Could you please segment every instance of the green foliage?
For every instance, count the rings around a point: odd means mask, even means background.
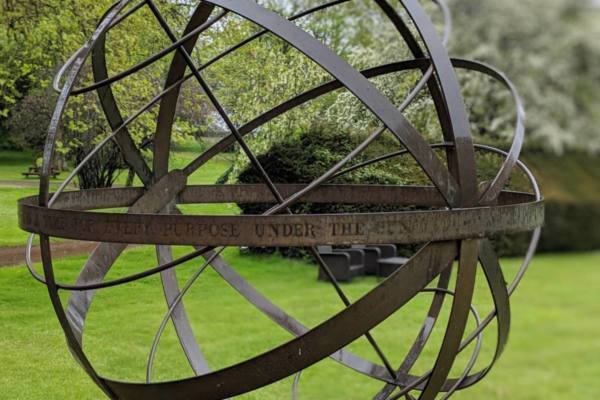
[[[309,183],[318,178],[342,159],[364,140],[365,136],[358,134],[349,134],[329,126],[314,126],[300,136],[283,138],[272,146],[267,152],[257,158],[273,182],[278,183]],[[410,158],[402,158],[393,161],[366,167],[334,179],[328,183],[380,184],[425,183],[427,179]],[[363,212],[378,212],[414,209],[414,207],[372,205],[368,204],[356,205],[301,203],[292,207],[294,213],[314,214],[319,213]],[[383,136],[366,151],[355,158],[348,166],[370,159],[376,154],[399,146],[394,138]],[[232,171],[228,177],[229,181],[236,181],[240,183],[263,183],[262,176],[253,166],[248,165],[240,172]],[[237,204],[244,214],[261,214],[274,204]],[[251,249],[255,252],[269,252],[278,251],[282,254],[294,257],[306,255],[305,250],[296,248]],[[414,246],[408,246],[404,249],[409,253],[414,250]]]
[[[313,127],[300,137],[286,138],[274,144],[269,151],[257,157],[273,181],[279,183],[309,183],[319,177],[349,153],[360,143],[362,135],[349,134],[327,127]],[[600,248],[600,235],[588,227],[600,224],[600,207],[597,202],[585,201],[564,203],[560,198],[546,200],[546,222],[543,230],[539,248],[541,252],[570,251],[586,251]],[[415,163],[408,156],[373,165],[335,179],[331,183],[394,184],[430,184]],[[294,213],[324,213],[398,211],[408,210],[413,208],[370,205],[335,205],[304,203],[293,207]],[[531,233],[498,236],[494,240],[498,252],[505,256],[516,256],[525,254]],[[478,178],[482,185],[494,178],[503,160],[497,156],[484,153],[477,153]],[[348,165],[359,163],[391,149],[396,145],[388,137],[384,137]],[[263,183],[261,175],[250,165],[236,175],[230,170],[229,181],[236,180],[241,183]],[[516,170],[507,185],[507,190],[531,191],[525,175]],[[244,214],[261,214],[274,204],[238,204]],[[275,249],[252,249],[253,252],[279,252],[287,256],[304,256],[306,252],[290,248]],[[569,181],[580,181],[586,177],[583,171],[570,170]],[[542,163],[538,160],[535,171],[544,175],[545,168],[553,166],[548,162]],[[400,250],[407,255],[414,251],[415,246],[405,246]],[[554,162],[569,166],[569,159],[564,157]],[[548,190],[552,193],[557,189],[549,186]],[[565,184],[554,182],[555,186]]]
[[[600,100],[592,82],[600,81],[595,62],[599,55],[597,18],[586,7],[584,0],[533,0],[508,2],[453,0],[449,3],[456,22],[450,54],[487,61],[505,71],[516,83],[526,100],[529,112],[528,145],[558,152],[571,148],[594,150],[600,149],[598,125]],[[0,5],[0,145],[39,150],[55,97],[47,89],[57,67],[89,37],[96,23],[111,2],[107,0],[24,2],[5,0]],[[203,73],[236,125],[240,125],[282,102],[329,79],[326,73],[294,48],[272,35],[265,35],[206,69]],[[370,0],[355,0],[295,22],[330,47],[358,69],[409,58],[408,50],[389,21]],[[380,126],[376,118],[350,93],[340,90],[280,116],[248,137],[249,146],[258,154],[264,153],[282,137],[299,136],[315,123],[332,124],[341,130],[364,134]],[[511,134],[513,115],[506,90],[476,74],[460,73],[461,83],[471,114],[476,140],[505,146]],[[119,73],[170,43],[146,7],[141,9],[107,36],[109,74]],[[75,147],[83,145],[82,151],[87,151],[109,132],[94,94],[73,98],[67,110],[61,148],[67,159],[76,161]],[[174,140],[178,141],[225,129],[222,122],[193,79],[184,85],[174,126]],[[172,56],[168,56],[132,77],[112,86],[124,115],[133,113],[163,86],[164,73]],[[191,54],[199,65],[258,31],[258,27],[231,14],[201,36],[198,48]],[[404,113],[427,140],[440,141],[440,131],[431,101],[425,91]],[[372,81],[397,106],[419,78],[418,73],[403,73],[377,78]],[[176,33],[180,35],[195,2],[162,0],[158,3]],[[135,142],[141,143],[154,134],[157,107],[129,127]],[[287,16],[321,3],[316,0],[305,1],[263,0],[262,4]],[[79,85],[91,82],[90,66],[86,65]],[[245,156],[240,156],[233,170],[240,172],[247,164]],[[432,4],[425,2],[434,20],[439,24],[439,13]],[[115,159],[114,169],[123,167]]]
[[[449,3],[455,22],[450,48],[450,55],[485,61],[500,68],[516,85],[525,100],[528,113],[527,146],[558,154],[570,148],[594,152],[600,149],[599,118],[600,96],[592,83],[600,80],[593,61],[599,57],[597,13],[592,16],[586,1],[554,0],[550,1],[536,0],[506,2],[454,0]],[[223,79],[231,81],[230,85],[224,85],[221,97],[231,97],[227,103],[234,114],[241,109],[244,116],[239,122],[245,122],[294,95],[321,82],[321,74],[307,66],[304,58],[277,40],[265,38],[215,67],[216,71],[230,64]],[[326,43],[358,69],[370,67],[411,57],[401,38],[387,20],[371,2],[358,1],[340,7],[300,24]],[[250,147],[258,154],[264,153],[279,137],[302,134],[314,122],[335,124],[338,129],[364,134],[380,127],[380,122],[349,92],[340,90],[294,110],[259,129],[249,139]],[[509,92],[498,83],[480,74],[460,71],[459,77],[472,122],[472,135],[480,142],[506,147],[512,138],[515,115]],[[431,99],[425,90],[403,113],[428,141],[441,141],[440,129]],[[398,106],[420,77],[418,73],[399,73],[373,79],[373,83]],[[240,22],[240,26],[248,26],[248,33],[226,33],[231,29],[242,31],[234,24],[230,24],[218,35],[234,35],[236,41],[252,33],[252,27]],[[357,26],[356,34],[352,34],[336,23],[340,17],[347,21],[346,26]],[[247,165],[246,156],[240,155],[234,170],[239,171]],[[439,10],[429,6],[434,21],[440,21]],[[325,22],[327,18],[335,18],[328,34]],[[339,39],[347,34],[347,40]]]
[[[540,245],[540,251],[587,251],[600,248],[600,230],[593,228],[594,227],[600,226],[600,206],[598,202],[594,203],[565,204],[555,202],[547,202],[546,207],[546,217],[545,224]]]
[[[263,112],[323,81],[326,75],[304,56],[287,44],[271,36],[266,35],[223,59],[206,71],[207,80],[211,83],[219,100],[227,110],[234,123],[240,125],[248,122]],[[319,106],[315,103],[289,113],[273,121],[258,134],[248,139],[255,152],[265,151],[271,141],[282,135],[292,135],[307,127]],[[249,23],[235,17],[227,20],[221,29],[207,33],[211,41],[199,55],[205,62],[223,50],[236,44],[256,32],[257,28]]]
[[[578,203],[563,203],[551,200],[545,202],[546,213],[544,226],[542,232],[538,249],[539,252],[567,252],[588,251],[600,249],[600,231],[592,228],[600,225],[600,206],[599,202],[589,203],[584,202]],[[495,239],[496,245],[500,254],[510,256],[521,255],[525,253],[530,235],[526,234],[513,235],[500,237]]]
[[[87,41],[98,21],[111,2],[99,1],[64,2],[53,0],[35,4],[7,1],[2,4],[4,11],[0,20],[1,53],[7,52],[0,62],[0,83],[3,97],[0,101],[2,135],[6,137],[0,141],[18,148],[28,148],[40,153],[56,96],[48,88],[57,66],[63,63],[73,52]],[[108,33],[106,42],[109,76],[121,72],[168,45],[168,39],[147,8],[143,8]],[[70,98],[60,130],[59,152],[70,162],[77,163],[111,131],[105,120],[95,92]],[[164,72],[170,61],[169,56],[140,71],[135,78],[128,78],[112,86],[123,116],[131,115],[157,93],[158,88],[163,86]],[[114,146],[109,144],[80,174],[79,181],[85,187],[110,186],[116,178],[116,172],[125,166]],[[207,124],[201,125],[202,113],[177,115],[174,127],[174,141],[180,141],[198,134]],[[129,133],[139,145],[154,133],[157,115],[156,107],[129,126]],[[158,4],[175,30],[180,30],[190,9],[188,4],[159,1]],[[199,90],[183,87],[184,100],[188,109],[198,108],[200,95]],[[77,85],[82,86],[92,82],[91,66],[86,63]]]
[[[290,45],[271,35],[265,35],[223,59],[207,70],[207,76],[214,85],[216,93],[239,126],[293,97],[331,79],[322,69]],[[299,25],[328,46],[357,69],[362,69],[405,58],[407,53],[392,26],[379,9],[370,1],[360,0],[347,3],[297,21]],[[311,101],[280,116],[261,127],[246,138],[250,147],[257,155],[266,152],[272,144],[288,137],[299,136],[316,124],[335,124],[336,129],[363,134],[381,126],[366,108],[351,94],[344,90],[339,90]],[[220,30],[208,33],[212,36],[202,56],[207,60],[219,51],[227,48],[241,41],[258,30],[253,25],[236,18],[232,18],[224,22]],[[398,74],[374,80],[376,84],[395,101],[409,91],[416,75],[401,80]],[[303,2],[286,2],[268,1],[264,3],[275,9],[284,9],[286,16],[320,3],[315,1]],[[236,162],[235,171],[241,171],[247,164],[245,156],[241,155]],[[427,106],[427,99],[420,99],[413,109]],[[426,125],[431,134],[435,134],[435,126]],[[379,27],[375,33],[373,26]]]
[[[568,149],[577,149],[596,153],[600,151],[600,97],[597,84],[600,80],[600,73],[597,67],[597,61],[600,57],[600,43],[597,39],[600,34],[599,15],[586,0],[532,0],[499,2],[494,0],[452,0],[449,4],[455,18],[456,31],[451,44],[452,55],[484,61],[501,69],[515,84],[524,98],[528,116],[528,145],[538,147],[550,152],[561,153]],[[506,90],[497,85],[491,85],[488,79],[478,78],[475,73],[461,74],[461,82],[472,113],[474,131],[487,140],[506,140],[512,128],[512,115],[508,114]]]
[[[40,154],[44,146],[46,133],[48,128],[48,122],[51,118],[56,97],[49,89],[44,90],[34,90],[17,103],[12,110],[10,118],[6,122],[7,128],[12,134],[10,138],[12,147],[20,149],[28,149]]]

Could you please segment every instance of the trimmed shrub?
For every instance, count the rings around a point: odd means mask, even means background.
[[[554,201],[545,201],[546,210],[545,221],[538,248],[538,252],[592,251],[600,249],[600,203],[562,203]],[[530,233],[519,233],[521,234],[507,235],[493,239],[499,254],[505,256],[519,256],[525,253],[529,244]]]
[[[360,137],[324,127],[314,127],[301,136],[295,136],[272,145],[269,151],[257,157],[274,183],[309,183],[320,176],[349,153],[362,141]],[[566,204],[551,200],[546,202],[546,219],[539,246],[541,252],[600,250],[600,203],[581,203]],[[335,183],[388,184],[400,185],[431,184],[411,157],[401,157],[349,173],[330,182]],[[300,203],[292,207],[293,212],[310,214],[321,213],[406,211],[418,208],[407,206],[387,206],[368,204],[357,205]],[[492,237],[498,253],[502,256],[520,256],[526,252],[531,232]],[[489,181],[496,174],[502,160],[488,154],[478,153],[477,160],[479,181]],[[388,136],[376,142],[351,163],[358,163],[392,151],[400,146]],[[231,171],[220,179],[220,183],[234,180],[240,183],[263,183],[261,176],[256,169],[249,165],[235,177],[231,177]],[[295,248],[252,248],[250,252],[279,252],[286,256],[296,257],[306,255],[306,250]],[[274,202],[270,204],[238,204],[243,214],[260,214],[273,206]],[[511,190],[527,190],[528,185],[522,173],[516,172],[507,186]],[[417,244],[408,246],[399,246],[399,253],[409,257],[421,245]]]
[[[258,156],[258,160],[275,183],[309,183],[320,176],[354,149],[363,139],[357,136],[324,127],[314,127],[303,135],[287,139],[272,145],[268,152]],[[399,161],[381,163],[376,166],[369,166],[334,179],[328,183],[390,184],[399,185],[409,182],[413,184],[426,183],[427,179],[413,160],[407,157]],[[413,210],[417,207],[367,204],[358,205],[301,203],[292,207],[293,212],[310,214],[323,213],[383,212]],[[353,162],[358,163],[385,153],[399,146],[395,139],[382,137]],[[250,248],[251,253],[269,253],[278,252],[287,257],[300,257],[308,254],[304,248]],[[261,174],[250,164],[234,179],[239,183],[262,183]],[[237,204],[244,214],[261,214],[275,204]],[[402,246],[400,253],[409,256],[419,247],[419,245]],[[231,179],[226,176],[219,180],[223,182]]]

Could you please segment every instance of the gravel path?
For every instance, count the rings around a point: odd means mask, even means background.
[[[74,241],[66,241],[58,243],[52,243],[52,254],[53,258],[60,258],[70,256],[89,254],[95,247],[97,243]],[[4,247],[0,248],[0,267],[17,266],[25,264],[25,246],[19,246],[17,247]],[[39,246],[33,246],[32,258],[35,262],[39,262],[41,259]]]

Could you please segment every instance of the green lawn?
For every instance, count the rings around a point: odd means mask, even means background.
[[[531,400],[594,399],[600,397],[600,365],[597,358],[600,353],[600,321],[597,317],[600,294],[600,253],[539,255],[513,299],[513,326],[507,350],[490,375],[480,384],[457,395],[458,399],[494,399]],[[0,383],[4,399],[99,399],[101,395],[69,355],[43,286],[33,281],[24,268],[0,269],[0,304],[3,311],[0,317],[3,333],[0,339]],[[154,277],[127,286],[101,291],[89,315],[85,348],[99,372],[116,378],[143,380],[145,362],[153,335],[165,310],[159,279]],[[197,337],[212,367],[221,368],[251,357],[288,340],[290,336],[248,305],[212,271],[208,269],[187,297],[186,302]],[[342,308],[329,284],[315,281],[316,268],[304,262],[286,260],[273,256],[247,256],[232,248],[226,252],[226,257],[240,273],[277,303],[304,323],[313,326]],[[308,369],[303,375],[300,388],[300,399],[367,399],[379,388],[379,384],[327,360]],[[425,294],[415,300],[372,333],[394,364],[398,363],[416,333],[429,296]],[[190,375],[170,326],[157,356],[156,379],[172,379]],[[113,278],[153,265],[151,248],[137,248],[126,253],[111,273]],[[289,397],[290,378],[269,387],[242,397],[246,399],[280,399]],[[72,280],[85,258],[77,257],[56,262],[59,279]],[[355,300],[375,285],[375,279],[364,278],[342,287]],[[475,303],[483,314],[489,308],[489,300],[483,279],[480,273]],[[415,372],[423,372],[434,359],[441,337],[439,331]],[[362,339],[351,345],[352,350],[370,359],[376,360],[366,340]],[[481,365],[490,358],[494,338],[493,325],[487,333]],[[502,265],[510,279],[518,264],[517,260],[506,260]],[[197,264],[192,262],[178,268],[181,279],[188,277]]]
[[[0,151],[0,181],[12,181],[33,183],[32,188],[18,188],[0,184],[0,216],[2,223],[0,223],[0,247],[24,245],[28,235],[17,227],[17,199],[24,197],[37,194],[37,180],[33,178],[25,179],[21,174],[31,163],[32,155],[28,153],[22,153],[11,151]],[[225,172],[231,163],[227,156],[220,155],[211,160],[189,177],[189,184],[212,184]],[[198,205],[181,205],[183,212],[201,214],[235,214],[240,211],[235,204],[202,204]],[[201,151],[195,152],[196,148],[188,146],[175,153],[171,157],[171,168],[182,168],[194,159]],[[127,173],[120,173],[116,184],[125,184]],[[66,178],[66,173],[62,173],[60,178]],[[61,181],[56,180],[53,188]],[[140,181],[136,181],[135,185],[141,185]]]
[[[513,326],[507,351],[484,382],[457,395],[458,399],[562,400],[600,398],[600,321],[597,317],[600,298],[600,253],[539,255],[513,299]],[[0,269],[0,324],[2,331],[0,338],[0,399],[101,399],[102,395],[69,355],[44,287],[33,280],[23,266]],[[165,308],[159,278],[153,277],[123,287],[107,289],[99,293],[88,319],[85,348],[99,373],[122,379],[143,380],[148,350]],[[195,331],[212,368],[222,368],[256,355],[290,339],[289,335],[249,305],[211,270],[207,270],[186,299]],[[316,268],[308,263],[267,256],[240,255],[236,249],[228,249],[224,255],[240,273],[278,304],[305,324],[313,326],[342,309],[340,302],[329,285],[315,280]],[[367,399],[377,391],[380,385],[329,360],[325,360],[303,372],[299,399]],[[398,364],[418,332],[430,294],[420,296],[374,331],[374,336],[393,363]],[[22,245],[28,236],[17,228],[16,199],[38,192],[34,189],[0,187],[0,246]],[[191,374],[170,326],[159,348],[155,378],[161,380],[182,378]],[[111,273],[112,279],[153,266],[153,248],[139,247],[125,253]],[[0,180],[22,180],[20,174],[30,163],[30,155],[0,152]],[[190,184],[214,183],[231,164],[226,156],[220,156],[205,165],[190,178]],[[241,398],[275,400],[289,397],[291,380],[287,379]],[[440,320],[438,331],[414,372],[422,373],[434,362],[445,324],[446,313]],[[55,262],[59,280],[73,280],[86,257],[73,257]],[[235,205],[182,205],[185,213],[233,214],[239,211]],[[354,301],[375,286],[376,279],[363,278],[342,287]],[[200,150],[187,145],[177,149],[170,160],[173,168],[184,167]],[[480,273],[475,304],[483,315],[491,306],[484,280]],[[489,361],[495,338],[494,325],[487,332],[479,368]],[[367,342],[361,338],[350,346],[351,350],[373,361],[377,360]],[[178,267],[182,282],[199,265],[196,261]],[[512,278],[519,261],[510,259],[502,263],[508,279]],[[458,361],[458,368],[466,363],[464,357]],[[126,178],[121,174],[119,184]]]
[[[33,166],[35,161],[35,157],[32,152],[24,151],[20,152],[16,151],[6,151],[0,150],[0,181],[5,180],[25,182],[35,182],[38,180],[34,177],[26,178],[21,174],[28,171],[29,167]],[[55,179],[52,181],[58,181],[68,175],[63,172]]]
[[[36,185],[38,180],[34,177],[26,178],[21,174],[27,171],[29,167],[33,165],[35,157],[31,152],[8,151],[0,150],[0,184],[3,181],[11,181],[20,184],[31,184]],[[224,174],[231,163],[231,156],[224,154],[216,157],[204,165],[190,177],[189,184],[202,184],[213,183]],[[176,147],[170,158],[170,167],[173,169],[184,167],[203,151],[203,147],[197,144],[187,143]],[[125,184],[127,177],[127,171],[123,170],[119,175],[115,184]],[[53,179],[53,183],[58,183],[68,175],[68,170],[59,175],[58,179]],[[136,179],[134,184],[139,185],[140,181]],[[7,184],[2,184],[1,186],[7,186]]]
[[[228,155],[218,155],[204,165],[190,176],[188,180],[188,184],[213,184],[221,177],[231,164],[231,161]],[[170,169],[180,169],[184,167],[202,152],[194,152],[186,148],[183,150],[172,153],[170,160]],[[127,178],[127,171],[122,171],[116,181],[116,185],[124,185]],[[134,181],[134,185],[138,186],[142,183],[136,178]]]
[[[29,234],[18,227],[17,203],[20,198],[39,194],[37,188],[12,188],[0,187],[0,247],[25,246]],[[52,240],[60,241],[60,239],[54,239]]]
[[[0,247],[24,245],[27,239],[28,234],[18,228],[17,207],[17,202],[20,198],[37,194],[37,189],[33,188],[0,188],[0,220],[2,221],[0,224]]]

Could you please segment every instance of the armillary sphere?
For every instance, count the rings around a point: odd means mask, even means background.
[[[534,255],[545,210],[536,180],[519,158],[524,136],[524,109],[515,87],[500,71],[479,62],[449,58],[445,46],[451,27],[447,6],[440,0],[435,0],[446,20],[444,37],[440,37],[418,0],[372,1],[398,30],[398,40],[404,41],[414,58],[359,71],[293,22],[315,13],[344,5],[350,0],[331,1],[286,18],[250,0],[199,0],[182,36],[178,39],[153,0],[120,0],[106,12],[88,42],[69,59],[56,78],[53,86],[60,93],[49,129],[45,150],[39,196],[21,199],[19,213],[21,228],[31,233],[27,261],[32,275],[46,286],[72,355],[110,399],[221,399],[241,395],[295,374],[294,398],[301,371],[328,357],[348,368],[382,383],[382,388],[373,399],[444,399],[484,378],[504,350],[510,327],[509,300]],[[337,89],[351,92],[382,124],[341,162],[309,184],[274,184],[243,138],[281,115]],[[82,348],[85,321],[97,291],[143,279],[160,273],[168,310],[150,352],[146,382],[125,382],[99,375]],[[284,102],[243,125],[236,126],[203,76],[203,70],[267,33],[288,43],[327,72],[331,80]],[[211,268],[252,305],[293,335],[293,339],[253,358],[217,371],[210,369],[190,324],[183,300],[185,294],[204,269]],[[308,328],[247,282],[220,255],[225,246],[287,246],[308,248],[347,307],[316,326]],[[315,249],[317,245],[383,244],[423,244],[407,263],[357,301],[350,302]],[[513,143],[508,151],[473,143],[467,111],[458,84],[456,69],[476,71],[499,81],[511,92],[517,110]],[[50,193],[49,177],[64,111],[71,98],[92,91],[97,92],[112,133],[103,139],[54,193]],[[181,85],[190,79],[197,82],[231,132],[182,169],[169,169],[170,142]],[[106,59],[106,33],[143,8],[147,8],[172,44],[126,71],[109,77]],[[370,332],[419,293],[430,292],[432,300],[419,333],[401,365],[392,365]],[[63,191],[80,170],[108,142],[115,141],[126,163],[144,185],[140,187]],[[332,179],[359,168],[404,155],[414,158],[431,183],[427,186],[331,184]],[[262,184],[188,186],[188,177],[233,144],[238,144],[262,178]],[[111,86],[165,57],[172,57],[163,91],[132,115],[123,116]],[[263,29],[199,66],[190,56],[203,32],[234,14]],[[194,376],[179,381],[153,382],[152,366],[161,333],[171,321]],[[98,242],[73,285],[55,280],[50,237]],[[514,280],[507,285],[491,240],[491,236],[532,230],[528,252]],[[434,102],[444,139],[440,144],[429,144],[401,112],[418,94],[426,89]],[[130,243],[156,245],[157,265],[134,275],[106,281],[105,276]],[[300,202],[421,206],[411,211],[378,213],[292,214],[291,207]],[[371,83],[370,79],[402,71],[421,71],[421,78],[402,105],[396,106]],[[178,207],[182,203],[275,203],[263,215],[184,215]],[[152,162],[149,166],[127,129],[130,124],[156,104],[159,108]],[[446,329],[437,357],[428,372],[420,376],[410,373],[429,340],[445,299],[452,302]],[[398,150],[361,164],[346,164],[386,131],[398,140]],[[472,304],[477,266],[484,272],[495,309],[481,319]],[[474,372],[483,331],[494,321],[497,328],[495,353],[489,366]],[[504,160],[492,181],[478,183],[475,152],[493,153]],[[178,286],[176,266],[203,257],[203,264],[184,287]],[[380,360],[374,363],[348,350],[347,345],[365,336]],[[505,189],[514,169],[527,175],[532,189],[527,193]],[[457,376],[449,375],[457,356],[472,343],[476,344],[463,372]],[[39,237],[44,274],[35,271],[30,255],[34,236]],[[95,83],[86,87],[76,87],[77,80],[90,57]],[[172,246],[193,246],[193,251],[176,259],[172,254]],[[71,292],[65,307],[58,292]],[[472,332],[466,330],[472,315],[477,325]],[[128,209],[121,214],[111,210],[120,208]]]

